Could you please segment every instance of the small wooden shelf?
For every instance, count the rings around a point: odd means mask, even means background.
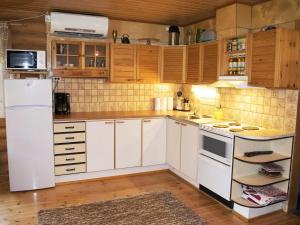
[[[239,156],[235,156],[234,158],[241,161],[249,163],[258,164],[270,163],[284,160],[291,159],[289,158],[291,157],[287,156],[277,153],[271,153],[273,154],[265,155],[261,155],[250,157],[242,156],[244,155]]]
[[[9,71],[9,73],[14,74],[37,74],[35,75],[44,74],[48,74],[48,71],[25,71],[19,70],[21,71]]]
[[[271,185],[276,183],[283,182],[289,180],[289,178],[284,176],[273,178],[265,176],[258,174],[252,174],[254,175],[244,176],[245,177],[234,178],[233,180],[238,183],[251,186],[264,186]]]
[[[285,200],[272,203],[268,205],[264,206],[259,205],[252,202],[241,197],[234,197],[230,199],[232,200],[232,201],[239,205],[250,208],[262,208],[270,206],[276,204],[280,203],[285,201]]]

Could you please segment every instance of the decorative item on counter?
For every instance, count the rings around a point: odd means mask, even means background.
[[[267,164],[263,164],[261,168],[258,171],[258,173],[264,176],[271,177],[269,178],[274,178],[281,177],[282,176],[282,172],[284,171],[283,167],[277,164],[273,163],[269,163]]]
[[[252,157],[256,156],[261,155],[273,154],[273,151],[267,150],[263,150],[259,151],[256,151],[246,152],[245,151],[244,156],[248,157]]]
[[[216,111],[213,112],[214,118],[214,119],[221,120],[223,119],[223,112],[222,107],[220,104],[219,107],[217,107]]]
[[[167,109],[169,110],[173,110],[174,105],[173,98],[174,97],[168,97],[167,104]]]
[[[113,42],[116,43],[117,39],[117,30],[113,30],[112,32]]]
[[[171,45],[179,45],[179,41],[180,33],[179,27],[175,25],[171,25],[169,28],[169,40],[168,44]]]
[[[265,27],[264,27],[260,30],[263,31],[274,30],[278,28],[274,25],[270,25]]]
[[[190,45],[190,44],[194,43],[194,33],[192,29],[188,29],[185,34],[185,43],[186,45]]]
[[[183,110],[186,111],[190,111],[190,106],[189,99],[188,98],[184,98],[183,101]]]
[[[179,91],[177,92],[176,107],[175,109],[178,110],[183,110],[183,98],[182,93],[183,92]]]
[[[207,29],[209,30],[205,30],[202,34],[201,32],[201,42],[212,41],[217,39],[216,35],[216,31],[212,29]]]
[[[130,44],[129,35],[127,34],[123,34],[121,37],[121,43],[124,44]]]
[[[242,195],[241,197],[254,203],[261,206],[266,206],[270,204],[273,204],[277,202],[284,201],[287,199],[287,193],[284,192],[278,188],[273,186],[257,187],[242,185],[242,191],[243,189]]]
[[[150,45],[154,42],[156,42],[156,43],[160,41],[160,39],[154,38],[139,38],[138,41],[142,42],[146,42],[146,45]]]
[[[198,28],[196,32],[196,43],[198,43],[202,42],[202,36],[205,31],[205,29],[199,28]]]
[[[154,110],[156,111],[160,111],[161,107],[161,103],[160,98],[154,98]]]

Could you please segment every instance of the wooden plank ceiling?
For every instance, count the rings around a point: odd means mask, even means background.
[[[78,0],[74,1],[66,0],[0,0],[0,20],[5,20],[14,19],[37,15],[53,10],[87,13],[103,15],[107,16],[112,19],[116,19],[132,21],[146,22],[160,24],[174,24],[182,26],[190,24],[215,16],[215,9],[236,2],[238,2],[253,5],[264,1],[266,0],[150,0]]]

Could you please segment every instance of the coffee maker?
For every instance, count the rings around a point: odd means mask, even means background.
[[[63,115],[70,114],[70,94],[68,93],[56,93],[54,94],[55,108],[55,114],[58,115]]]

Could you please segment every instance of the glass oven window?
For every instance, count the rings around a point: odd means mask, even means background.
[[[203,138],[203,144],[202,149],[219,156],[225,158],[226,158],[226,143],[222,141],[209,137],[208,137],[204,135]]]

